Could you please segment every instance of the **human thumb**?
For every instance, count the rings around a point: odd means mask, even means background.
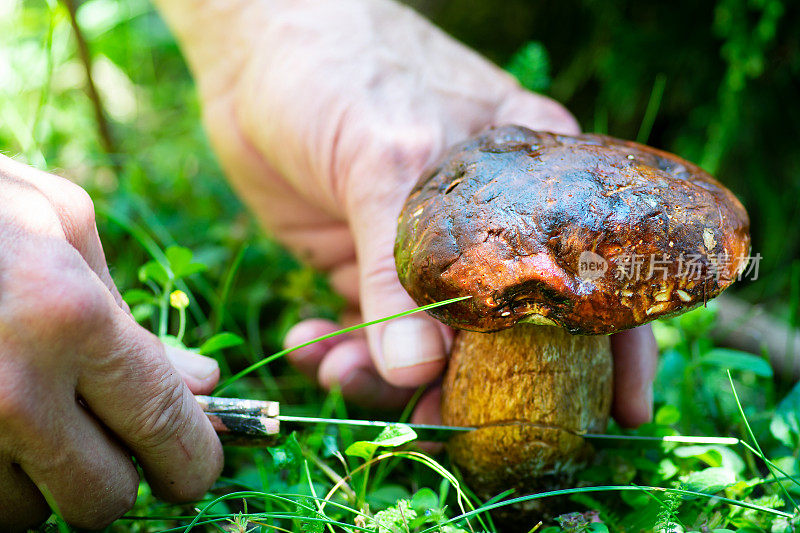
[[[419,313],[384,322],[365,329],[374,364],[385,380],[393,385],[403,387],[414,387],[431,382],[441,374],[444,368],[451,334],[449,329],[424,313]],[[400,313],[418,307],[400,284],[396,270],[393,252],[396,229],[396,217],[405,195],[391,208],[361,210],[352,222],[356,242],[359,270],[360,304],[364,321],[370,321]]]
[[[212,358],[208,357],[186,350],[167,345],[165,345],[165,351],[168,358],[172,364],[179,373],[184,382],[194,394],[208,394],[213,390],[219,379],[219,369],[217,361]]]
[[[576,118],[563,106],[553,99],[519,88],[510,93],[498,107],[493,120],[494,125],[514,124],[527,127],[536,130],[571,135],[580,134],[580,129]]]

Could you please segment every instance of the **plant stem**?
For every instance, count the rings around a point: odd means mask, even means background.
[[[170,279],[164,286],[162,295],[160,300],[159,319],[159,337],[162,337],[168,334],[169,303],[170,295],[173,289],[173,283]]]
[[[185,333],[186,321],[186,313],[185,308],[179,308],[179,328],[177,338],[181,343]]]
[[[97,124],[100,141],[103,148],[109,157],[112,167],[118,175],[122,172],[117,158],[118,150],[111,131],[111,127],[106,115],[92,72],[92,59],[88,43],[77,20],[77,8],[74,0],[62,0],[69,14],[69,20],[77,43],[78,53],[86,75],[86,87],[92,106]]]

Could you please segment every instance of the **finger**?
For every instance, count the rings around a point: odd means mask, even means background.
[[[40,172],[39,175],[40,189],[50,201],[59,216],[67,241],[79,252],[91,269],[97,275],[119,303],[123,301],[111,277],[96,225],[95,211],[93,201],[86,191],[66,179]]]
[[[411,419],[412,423],[432,425],[442,425],[441,410],[441,402],[442,390],[440,385],[435,385],[425,392],[418,402],[415,408]]]
[[[441,399],[442,391],[441,386],[437,385],[425,392],[417,404],[412,415],[411,422],[416,424],[437,425],[442,425],[441,412]],[[439,442],[424,441],[420,441],[416,444],[427,453],[434,454],[441,452],[443,448],[443,444]]]
[[[362,338],[344,340],[332,348],[326,355],[319,368],[318,380],[323,387],[330,389],[335,386],[339,387],[343,396],[349,400],[362,405],[380,408],[397,408],[403,406],[413,394],[413,389],[395,387],[385,382],[375,370],[366,340]]]
[[[38,525],[50,516],[52,512],[36,486],[18,465],[5,461],[0,461],[0,522],[6,530],[13,532],[20,531],[25,531]]]
[[[160,341],[118,309],[110,314],[110,322],[105,330],[98,332],[94,357],[84,363],[77,387],[91,409],[135,455],[155,493],[164,499],[172,501],[188,501],[200,498],[217,478],[222,466],[221,445],[210,423],[170,362]]]
[[[445,365],[447,351],[448,329],[427,315],[416,314],[368,327],[366,333],[375,366],[386,381],[398,387],[416,387],[430,382],[440,375]],[[375,320],[417,307],[400,284],[396,270],[393,253],[394,237],[396,233],[396,218],[402,198],[394,208],[363,209],[356,215],[355,227],[360,273],[360,293],[362,315],[365,321]]]
[[[346,339],[346,335],[339,335],[297,349],[287,354],[288,361],[301,372],[313,380],[316,380],[319,367],[326,353],[335,346]],[[298,323],[287,332],[283,342],[284,348],[290,348],[304,344],[322,336],[338,331],[341,327],[333,321],[321,319],[310,319]]]
[[[333,289],[345,299],[350,306],[357,306],[359,302],[359,274],[358,267],[355,261],[349,261],[345,263],[337,266],[332,269],[329,274],[329,281]]]
[[[215,359],[208,357],[189,351],[169,346],[165,346],[165,351],[168,358],[172,364],[180,374],[184,382],[193,394],[208,394],[212,392],[219,380],[220,373],[218,363]]]
[[[282,228],[277,232],[280,239],[296,256],[321,270],[328,270],[340,264],[352,263],[355,254],[350,230],[347,225],[337,221],[331,221],[308,227],[290,228]]]
[[[4,158],[2,162],[3,168],[13,173],[34,187],[49,201],[58,218],[65,238],[81,255],[89,266],[101,280],[121,307],[127,311],[128,309],[110,275],[96,225],[94,205],[88,193],[80,187],[68,180],[9,159]]]
[[[652,419],[653,409],[653,381],[656,372],[658,353],[657,345],[650,324],[611,335],[611,347],[614,360],[614,396],[612,412],[615,419],[622,427],[636,427]]]
[[[340,320],[342,327],[351,327],[363,324],[364,320],[359,310],[357,309],[346,309],[341,313]],[[352,337],[357,336],[365,336],[365,329],[359,329],[347,334]]]
[[[574,116],[565,108],[554,100],[538,94],[519,88],[510,94],[497,109],[494,119],[494,125],[515,124],[527,127],[536,130],[572,135],[580,133],[580,128]]]
[[[28,416],[7,419],[4,425],[8,440],[4,447],[11,449],[20,468],[42,493],[49,494],[62,517],[69,523],[82,528],[97,529],[107,525],[131,509],[136,499],[139,480],[138,474],[129,456],[84,409],[79,406],[72,393],[48,390],[53,405],[45,409],[28,406]],[[81,490],[75,490],[78,483]]]

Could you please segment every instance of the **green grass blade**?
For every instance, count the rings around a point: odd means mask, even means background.
[[[263,366],[300,348],[337,336],[390,320],[406,316],[470,298],[472,296],[464,296],[431,304],[406,311],[389,316],[339,330],[335,332],[321,336],[296,346],[282,350],[263,359],[253,364],[221,383],[214,392],[213,395],[218,395],[228,388],[238,380]]]
[[[643,144],[647,143],[649,137],[657,114],[660,106],[664,91],[666,82],[666,77],[662,72],[656,76],[648,103],[637,136],[636,141]]]
[[[742,441],[741,442],[742,445],[755,455],[760,457],[764,462],[771,466],[778,472],[784,476],[783,478],[777,478],[770,480],[764,480],[765,483],[772,483],[782,481],[792,481],[795,485],[800,486],[800,480],[786,472],[773,462],[765,457],[759,455],[759,451],[746,442]]]
[[[775,480],[777,481],[778,477],[772,464],[763,453],[746,417],[742,407],[731,376],[730,370],[726,370],[730,384],[738,409],[746,428],[749,437],[753,442],[757,450],[757,454],[764,462]],[[798,508],[797,504],[791,496],[786,488],[782,483],[778,482],[778,485],[786,498],[792,505],[796,513],[800,513],[800,508]]]
[[[245,242],[238,249],[224,277],[222,285],[219,292],[219,296],[217,300],[214,304],[213,315],[213,326],[212,331],[217,334],[222,328],[223,321],[226,313],[226,306],[231,289],[238,273],[243,259],[249,248],[249,243]]]

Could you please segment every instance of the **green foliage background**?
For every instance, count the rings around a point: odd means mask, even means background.
[[[293,259],[270,238],[260,233],[227,186],[202,131],[194,85],[173,39],[147,0],[88,0],[78,6],[78,19],[91,49],[95,76],[112,128],[112,154],[100,139],[65,5],[55,0],[0,0],[0,151],[71,178],[91,192],[97,203],[99,228],[114,277],[123,290],[142,287],[138,269],[171,244],[187,246],[209,271],[181,282],[190,296],[188,343],[194,347],[219,330],[240,334],[247,343],[219,361],[235,370],[276,350],[286,329],[303,316],[336,316],[342,304],[318,274]],[[706,167],[737,193],[751,213],[754,251],[763,254],[760,279],[738,288],[749,300],[767,304],[790,323],[797,324],[800,288],[800,151],[795,146],[800,135],[800,11],[796,2],[773,0],[738,0],[654,2],[579,0],[552,2],[470,0],[418,0],[412,3],[447,31],[511,71],[527,86],[555,97],[574,112],[585,129],[640,140],[676,152]],[[755,356],[715,349],[707,335],[714,311],[688,314],[656,326],[663,357],[656,386],[657,419],[639,431],[644,435],[692,434],[744,436],[745,430],[723,369],[732,369],[745,412],[766,452],[790,475],[799,473],[800,423],[796,415],[800,388],[778,403],[786,390],[774,386],[764,361]],[[639,484],[695,488],[790,512],[788,497],[764,480],[769,472],[748,453],[717,446],[668,446],[646,450],[632,445],[602,452],[600,466],[586,474],[593,484]],[[611,530],[683,523],[735,526],[750,531],[791,531],[787,519],[777,526],[750,511],[643,492],[623,492],[618,495],[574,495],[572,501],[598,511]],[[303,459],[327,462],[338,453],[336,436],[319,430],[275,449],[228,453],[226,475],[216,493],[235,487],[259,487],[270,492],[300,492],[326,480],[323,469],[302,470]],[[335,396],[326,398],[278,361],[237,386],[230,394],[282,400],[299,414],[358,417]],[[432,498],[419,487],[438,487],[437,512],[445,516],[448,484],[417,466],[398,468],[395,461],[364,483],[359,499],[388,512]],[[157,504],[143,484],[135,515],[170,515],[192,511]],[[141,322],[157,330],[157,309],[144,304],[134,309]],[[564,531],[592,531],[582,517],[576,525],[560,523]],[[157,527],[128,522],[114,529],[147,531]],[[787,483],[795,498],[800,491]]]

